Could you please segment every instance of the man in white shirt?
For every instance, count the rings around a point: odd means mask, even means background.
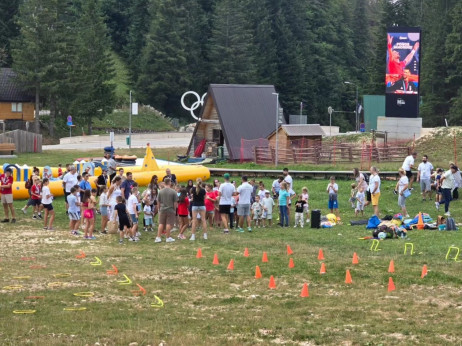
[[[283,176],[279,176],[278,179],[274,180],[272,184],[272,189],[273,199],[277,199],[279,197],[280,185],[284,180],[284,178]]]
[[[230,177],[229,173],[225,173],[223,177],[224,177],[225,183],[221,184],[218,191],[219,201],[219,211],[221,215],[222,222],[224,229],[224,233],[226,234],[230,233],[228,227],[230,211],[233,199],[233,195],[236,190],[234,185],[229,181]]]
[[[244,232],[243,228],[244,220],[245,218],[247,221],[247,228],[250,233],[252,231],[251,226],[250,208],[251,202],[251,195],[253,191],[253,188],[248,182],[247,176],[242,176],[242,184],[237,188],[237,192],[239,195],[239,203],[237,209],[237,213],[239,217],[239,226],[237,229],[238,232]]]
[[[408,177],[409,181],[409,190],[413,190],[412,186],[414,179],[414,177],[412,173],[412,169],[415,169],[414,164],[415,160],[417,156],[417,152],[413,152],[412,154],[406,157],[402,165],[402,167],[406,172],[406,176]]]
[[[70,194],[71,188],[78,184],[77,174],[76,167],[72,165],[69,169],[69,172],[64,175],[63,180],[63,187],[65,195],[66,213],[69,207],[67,200],[67,198]]]
[[[283,171],[284,180],[288,185],[287,190],[290,191],[293,187],[293,180],[291,176],[289,174],[289,170],[288,168],[284,168]]]
[[[420,182],[422,197],[423,201],[426,201],[426,195],[428,195],[430,201],[432,199],[431,182],[431,176],[433,172],[434,167],[433,166],[429,161],[428,163],[428,156],[424,155],[422,159],[422,162],[419,164],[418,169],[417,182]]]

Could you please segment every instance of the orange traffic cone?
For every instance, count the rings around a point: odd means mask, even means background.
[[[291,249],[290,245],[287,245],[287,255],[292,255],[293,253],[292,249]]]
[[[267,253],[265,252],[263,252],[262,261],[264,263],[268,262],[268,260]]]
[[[196,258],[202,258],[203,257],[201,248],[199,248],[196,255]]]
[[[216,253],[214,254],[213,265],[219,265],[219,262],[217,254]]]
[[[249,253],[248,248],[245,248],[244,253],[243,257],[244,256],[245,257],[249,257]]]
[[[294,262],[292,258],[290,258],[288,267],[290,268],[294,268],[295,264],[294,266]]]
[[[275,281],[273,276],[271,275],[268,287],[270,289],[276,289],[276,286]]]
[[[326,272],[326,268],[324,263],[322,263],[321,266],[320,270],[320,274],[325,274]]]
[[[424,229],[424,225],[423,221],[422,212],[419,212],[417,227],[417,229],[422,230]]]
[[[318,258],[318,260],[322,260],[326,259],[324,257],[323,250],[321,249],[319,249]]]
[[[301,297],[309,297],[308,284],[306,283],[304,283],[300,296]]]
[[[388,289],[388,293],[389,292],[396,290],[395,284],[394,283],[392,277],[389,277]]]
[[[394,265],[394,261],[392,260],[391,260],[389,265],[388,272],[390,273],[394,273],[395,271]]]
[[[258,279],[262,278],[262,275],[259,267],[257,264],[255,271],[255,278]]]
[[[234,270],[234,259],[231,259],[227,268],[227,270]]]
[[[354,252],[352,262],[352,264],[357,264],[359,263],[359,259],[356,252]]]
[[[427,265],[423,265],[421,276],[421,278],[424,278],[427,274],[428,272]]]
[[[346,284],[350,284],[354,283],[352,281],[351,275],[349,270],[346,270],[346,275],[345,282]]]

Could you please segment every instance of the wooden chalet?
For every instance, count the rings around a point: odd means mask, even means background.
[[[17,81],[15,72],[10,68],[0,68],[0,120],[11,120],[34,121],[34,97],[24,89],[24,87]]]
[[[326,135],[319,124],[284,124],[279,127],[277,132],[278,142],[278,149],[306,148],[321,145],[322,141],[322,137]],[[272,148],[276,148],[276,132],[274,131],[267,137]]]

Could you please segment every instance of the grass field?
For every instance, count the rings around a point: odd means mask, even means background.
[[[167,244],[154,244],[154,234],[143,232],[141,241],[120,246],[115,235],[98,235],[94,242],[68,235],[62,197],[53,202],[57,213],[56,232],[42,231],[42,223],[31,219],[31,215],[18,215],[18,224],[0,224],[3,239],[0,248],[0,339],[4,345],[30,344],[45,345],[75,344],[80,345],[127,345],[135,342],[139,345],[206,345],[279,344],[310,345],[319,344],[352,345],[460,344],[462,266],[459,262],[444,260],[448,246],[462,246],[461,232],[411,231],[408,240],[387,240],[380,242],[379,251],[370,251],[371,241],[357,239],[371,234],[362,226],[349,226],[349,219],[355,219],[352,209],[348,207],[349,182],[340,181],[340,210],[343,223],[331,229],[269,228],[254,229],[253,233],[223,235],[219,229],[210,230],[207,242],[200,237],[193,243],[188,240]],[[310,193],[310,208],[319,208],[326,214],[327,195],[325,191],[327,181],[312,180],[296,181],[295,188],[299,192],[302,186],[308,186]],[[382,186],[381,210],[383,215],[399,212],[396,197],[392,193],[393,183],[385,181]],[[416,192],[408,201],[408,208],[411,215],[423,210],[435,218],[437,214],[432,202],[422,202]],[[324,251],[327,274],[319,275],[321,262],[317,258],[320,247]],[[455,201],[450,210],[458,222],[462,211],[461,201]],[[403,254],[405,241],[414,243],[415,255]],[[304,282],[309,284],[309,298],[299,297]],[[395,282],[396,291],[386,292],[390,275]],[[274,275],[277,287],[273,290],[268,289],[269,275]],[[145,296],[136,296],[131,292],[139,289],[137,283],[147,291]],[[347,268],[351,271],[353,283],[348,285],[344,283]],[[256,280],[254,274],[256,265],[260,266],[264,278]],[[164,303],[163,308],[151,307],[157,295]],[[118,276],[105,274],[113,265],[119,269]],[[387,273],[389,263],[393,258],[396,270],[394,274]],[[36,310],[35,314],[13,314],[14,310]],[[423,264],[428,266],[428,275],[421,280],[420,275]],[[122,285],[123,273],[133,281],[132,285]],[[351,265],[353,252],[359,255],[359,264]],[[92,297],[80,297],[73,295],[80,292],[92,292]],[[220,265],[211,265],[215,252],[219,256]],[[261,263],[263,251],[268,253],[269,263]],[[236,268],[232,271],[225,269],[232,258]],[[286,245],[290,245],[294,253],[291,257],[286,254]],[[204,259],[195,258],[198,248],[202,249]],[[100,266],[92,266],[96,256],[103,262]],[[288,269],[289,257],[294,259],[295,267]],[[250,257],[243,257],[244,248],[249,248]],[[69,308],[86,308],[82,311],[63,311]],[[17,211],[25,203],[19,201],[15,203]],[[76,259],[81,250],[87,258]],[[8,291],[4,286],[22,286]],[[44,298],[27,299],[30,295]]]

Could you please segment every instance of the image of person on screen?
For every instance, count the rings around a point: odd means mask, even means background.
[[[405,59],[401,61],[399,52],[395,50],[392,50],[393,41],[393,37],[388,34],[388,61],[387,70],[388,68],[387,74],[390,79],[395,81],[399,79],[403,76],[404,72],[404,68],[411,62],[416,52],[419,48],[419,42],[415,43],[411,52],[407,55]]]
[[[417,94],[418,92],[416,84],[412,81],[413,77],[413,76],[408,68],[405,68],[403,72],[403,76],[393,84],[389,87],[387,88],[387,92],[402,94]]]

